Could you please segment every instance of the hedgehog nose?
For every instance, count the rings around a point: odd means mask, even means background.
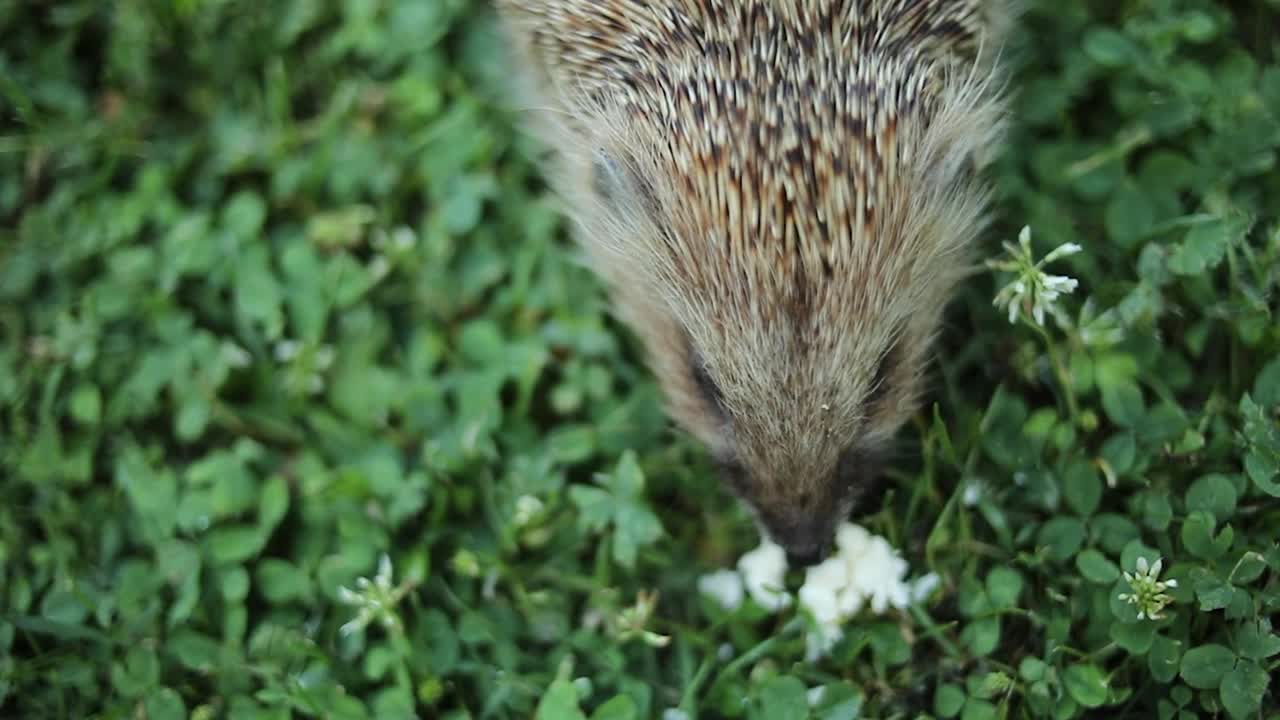
[[[830,533],[814,532],[807,530],[793,534],[784,533],[779,540],[784,549],[789,567],[803,568],[820,563],[827,558],[830,547]]]
[[[801,518],[789,518],[765,515],[765,524],[768,530],[768,534],[785,552],[789,566],[801,568],[819,563],[826,559],[834,534],[832,526],[821,518],[809,516]]]
[[[786,554],[788,565],[792,567],[803,568],[815,565],[825,560],[829,549],[826,543],[794,549],[787,549]]]

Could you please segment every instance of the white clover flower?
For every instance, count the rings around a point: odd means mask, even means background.
[[[316,350],[315,357],[315,363],[318,370],[328,370],[332,365],[335,358],[335,351],[331,345],[322,345]]]
[[[388,275],[391,269],[391,265],[385,256],[377,255],[370,262],[367,269],[370,275],[375,282],[383,279]]]
[[[401,252],[409,250],[416,244],[417,238],[413,230],[405,226],[398,226],[392,231],[391,238],[391,243],[394,249]]]
[[[1136,605],[1138,609],[1138,619],[1160,620],[1164,617],[1161,613],[1166,606],[1173,602],[1174,598],[1164,591],[1170,588],[1176,588],[1178,584],[1176,580],[1172,579],[1161,581],[1157,579],[1163,567],[1162,558],[1158,558],[1150,565],[1145,557],[1138,557],[1135,563],[1136,573],[1124,572],[1124,578],[1134,592],[1118,594],[1118,599]]]
[[[784,578],[787,568],[787,562],[784,550],[779,546],[766,538],[758,548],[743,555],[739,560],[738,568],[743,577],[746,589],[756,603],[770,612],[775,612],[790,606],[792,599],[784,587]]]
[[[370,624],[376,621],[388,630],[400,631],[402,624],[394,609],[416,584],[414,580],[407,580],[397,587],[392,585],[393,567],[389,557],[384,553],[379,560],[378,570],[373,580],[363,577],[358,577],[355,582],[355,590],[340,585],[336,591],[339,602],[359,608],[356,617],[339,628],[340,635],[349,635],[362,630]]]
[[[324,345],[313,348],[297,340],[286,339],[278,342],[274,347],[273,353],[277,362],[290,366],[288,384],[294,391],[304,391],[313,395],[322,392],[325,386],[323,374],[332,366],[335,358],[335,352],[332,346]]]
[[[658,595],[656,591],[651,592],[642,590],[638,592],[635,604],[620,611],[614,619],[613,630],[616,638],[623,643],[638,638],[651,647],[666,647],[670,642],[670,636],[661,635],[646,628],[657,607]]]
[[[978,504],[985,492],[985,488],[981,482],[977,480],[971,480],[965,484],[961,499],[962,503],[965,507],[972,507]]]
[[[297,357],[301,350],[301,343],[295,340],[282,340],[276,344],[274,351],[274,355],[277,361],[282,363],[286,363]]]
[[[742,577],[739,573],[732,570],[724,569],[699,577],[697,588],[701,593],[709,596],[727,611],[732,612],[740,607],[745,595],[745,590]]]
[[[997,293],[993,305],[1006,308],[1010,324],[1016,322],[1019,316],[1029,315],[1034,324],[1043,326],[1046,312],[1058,314],[1057,302],[1062,296],[1073,292],[1078,286],[1078,281],[1068,276],[1050,275],[1043,271],[1044,266],[1056,260],[1080,252],[1081,246],[1074,243],[1063,244],[1046,255],[1043,259],[1035,261],[1030,244],[1031,232],[1029,226],[1023,228],[1019,235],[1018,244],[1003,243],[1009,259],[988,262],[989,267],[1014,274],[1015,278]]]
[[[515,504],[515,512],[513,518],[513,522],[516,528],[522,528],[531,522],[544,510],[544,505],[540,499],[535,496],[526,494],[519,497]]]

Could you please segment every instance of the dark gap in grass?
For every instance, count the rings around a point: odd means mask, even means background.
[[[109,15],[112,9],[105,5],[91,15],[90,19],[78,30],[70,52],[75,61],[75,67],[90,69],[80,73],[81,87],[88,96],[97,96],[103,89],[105,72],[109,67],[107,51],[111,32]]]
[[[305,124],[322,116],[335,88],[333,84],[335,78],[330,74],[308,72],[309,66],[317,62],[326,41],[338,27],[336,18],[327,17],[326,21],[305,30],[294,39],[290,51],[296,52],[299,58],[286,68],[289,85],[289,108],[290,116],[296,124]]]

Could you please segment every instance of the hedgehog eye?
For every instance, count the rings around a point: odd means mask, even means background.
[[[635,161],[628,156],[624,156],[621,161],[602,149],[597,149],[592,155],[591,176],[591,187],[596,196],[606,203],[615,205],[629,201],[635,203],[636,209],[648,214],[656,223],[659,209],[654,187],[638,170]]]
[[[852,498],[855,508],[866,510],[874,510],[880,504],[889,485],[888,479],[881,470],[883,455],[880,450],[859,445],[852,445],[842,453],[837,463],[834,480],[838,489],[847,497]]]
[[[720,478],[736,492],[741,493],[747,492],[749,485],[749,477],[745,467],[735,457],[716,456],[713,460]]]
[[[724,398],[720,388],[709,374],[706,366],[697,353],[692,353],[690,363],[690,371],[694,386],[705,401],[722,416],[725,414]]]
[[[835,471],[835,480],[838,487],[843,491],[847,492],[851,490],[858,484],[859,476],[858,472],[860,451],[855,447],[851,447],[843,451],[838,459]]]

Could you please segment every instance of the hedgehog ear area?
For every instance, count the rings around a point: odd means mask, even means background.
[[[715,412],[722,422],[727,422],[729,416],[722,391],[710,374],[707,367],[700,354],[691,348],[689,355],[689,371],[694,387],[703,401]]]
[[[709,373],[705,363],[692,345],[693,340],[689,339],[689,371],[692,383],[702,401],[714,413],[721,423],[726,425],[731,421],[721,390]],[[746,467],[733,449],[723,449],[713,450],[712,459],[720,477],[736,494],[743,495],[747,493],[751,485],[751,479]]]
[[[924,174],[927,179],[941,188],[956,188],[970,186],[977,180],[984,169],[984,165],[977,149],[955,149],[949,148],[937,154],[928,165]]]
[[[742,495],[747,493],[751,485],[750,476],[742,462],[737,457],[730,454],[713,456],[713,461],[720,479],[736,493]]]
[[[605,149],[597,147],[591,154],[591,168],[590,173],[592,191],[600,201],[614,208],[622,208],[629,204],[635,204],[652,219],[656,219],[658,210],[656,195],[652,184],[641,172],[636,161],[630,155],[612,153]]]
[[[621,171],[616,161],[602,149],[596,149],[591,156],[591,187],[597,198],[604,202],[612,204],[616,201],[620,193],[622,184]]]

